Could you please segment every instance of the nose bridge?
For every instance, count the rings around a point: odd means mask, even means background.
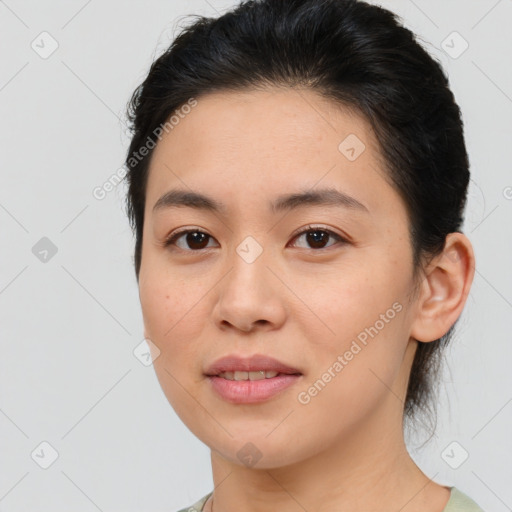
[[[285,310],[279,290],[279,284],[273,274],[267,267],[272,266],[272,259],[271,250],[267,249],[252,236],[248,236],[242,240],[229,256],[227,260],[230,271],[223,282],[218,296],[215,315],[218,321],[222,323],[226,322],[242,330],[249,330],[251,325],[262,322],[277,325],[283,320]]]
[[[242,290],[246,287],[251,295],[260,292],[266,286],[261,286],[264,282],[268,286],[267,281],[270,273],[267,268],[270,263],[270,249],[262,244],[253,236],[249,235],[244,238],[235,248],[230,257],[231,276],[228,280],[233,284],[235,289],[239,292],[238,287],[241,286]]]
[[[248,235],[235,247],[235,252],[239,259],[249,266],[260,260],[260,265],[262,260],[267,260],[270,251],[268,244],[265,248],[261,235],[256,238],[252,235]]]

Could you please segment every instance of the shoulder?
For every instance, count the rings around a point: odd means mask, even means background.
[[[452,487],[450,498],[443,512],[484,512],[482,508],[478,504],[465,494],[457,489],[456,487]],[[213,491],[198,500],[197,502],[186,508],[181,509],[177,512],[201,512],[204,505],[213,492]]]
[[[213,494],[213,490],[211,492],[199,499],[197,502],[186,508],[181,509],[177,512],[201,512],[205,503],[209,497]]]
[[[484,512],[482,508],[468,496],[462,492],[455,487],[451,487],[451,493],[450,498],[443,512]]]

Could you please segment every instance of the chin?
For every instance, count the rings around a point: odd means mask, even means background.
[[[212,450],[214,457],[226,460],[243,468],[265,470],[285,467],[301,461],[313,455],[315,451],[313,447],[300,446],[289,442],[290,435],[279,436],[275,431],[269,437],[267,428],[260,435],[256,434],[252,436],[248,433],[237,435],[231,430],[232,438],[225,434],[221,440],[212,438],[207,435],[203,437],[197,436]]]

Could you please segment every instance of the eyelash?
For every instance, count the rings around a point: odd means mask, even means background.
[[[319,232],[326,233],[335,239],[343,245],[350,243],[347,239],[329,229],[319,226],[308,225],[305,229],[293,235],[292,240],[294,240],[305,234],[312,232]],[[182,236],[191,233],[201,233],[206,235],[211,238],[214,238],[207,233],[199,229],[184,229],[168,236],[164,242],[164,247],[169,247],[176,244],[174,243]],[[205,249],[184,249],[177,247],[177,249],[186,252],[199,252]],[[312,248],[307,248],[310,250],[316,252],[327,249],[336,244],[333,244],[326,247],[318,249]]]

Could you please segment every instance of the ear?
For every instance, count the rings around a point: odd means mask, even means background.
[[[475,269],[475,258],[471,242],[464,234],[456,232],[447,235],[443,252],[432,260],[425,270],[425,274],[416,303],[416,314],[412,324],[410,336],[421,342],[428,342],[436,340],[442,337],[456,321],[462,312],[473,281]]]

